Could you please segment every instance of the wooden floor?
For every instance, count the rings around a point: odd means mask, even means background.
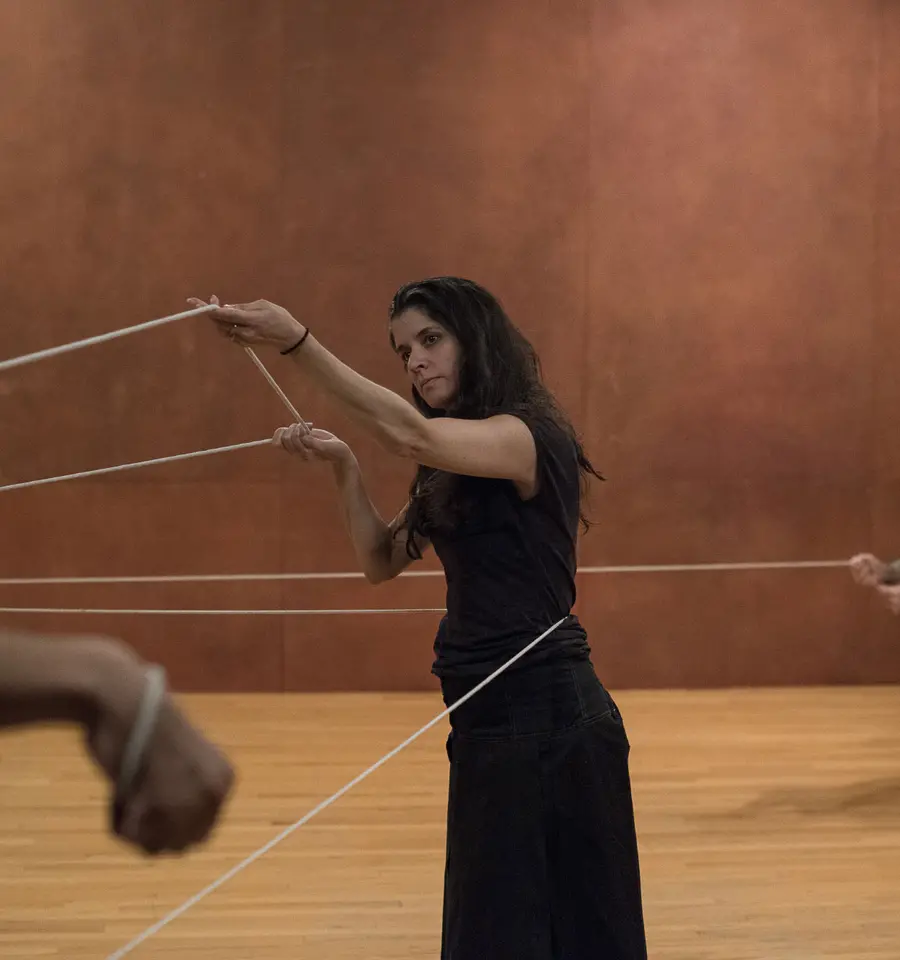
[[[900,687],[860,689],[619,693],[630,738],[650,949],[652,960],[896,960],[900,955]],[[210,847],[185,859],[148,862],[104,835],[103,789],[73,736],[56,730],[0,736],[0,956],[5,960],[54,957],[102,959],[248,855],[440,711],[439,698],[420,695],[186,697],[188,710],[235,756],[241,782],[220,830]],[[446,778],[443,725],[439,725],[332,806],[134,952],[134,958],[176,960],[387,960],[438,957]]]

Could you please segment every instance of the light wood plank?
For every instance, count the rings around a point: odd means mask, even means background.
[[[895,960],[900,954],[900,688],[629,692],[617,695],[630,735],[651,958],[658,960],[840,960]],[[42,730],[0,736],[0,954],[5,960],[56,957],[84,960],[104,957],[263,844],[441,710],[439,698],[427,695],[187,696],[188,711],[235,757],[240,773],[239,789],[212,844],[186,858],[151,862],[119,845],[104,833],[104,788],[70,731]],[[141,960],[363,960],[438,957],[446,791],[445,727],[438,726],[334,805],[132,954]]]

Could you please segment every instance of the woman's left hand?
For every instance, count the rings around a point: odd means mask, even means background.
[[[298,455],[304,460],[328,461],[338,464],[346,464],[354,460],[353,452],[347,444],[332,433],[318,428],[314,429],[304,423],[295,423],[290,426],[278,428],[273,436],[273,444],[281,447],[290,453]]]
[[[243,346],[269,345],[284,350],[294,345],[305,334],[305,328],[284,308],[265,300],[257,300],[250,303],[219,306],[218,298],[214,296],[208,302],[197,298],[189,298],[188,302],[195,307],[202,307],[211,304],[218,308],[208,314],[222,335]]]

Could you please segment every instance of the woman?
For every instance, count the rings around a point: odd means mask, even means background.
[[[576,552],[582,481],[593,471],[569,423],[541,381],[537,355],[491,294],[470,281],[445,276],[406,285],[395,295],[390,311],[390,343],[412,383],[413,404],[359,375],[333,356],[287,310],[265,301],[220,309],[210,314],[221,332],[242,345],[274,345],[391,452],[418,464],[407,505],[390,524],[380,519],[366,492],[358,464],[348,447],[328,432],[299,425],[279,430],[274,439],[291,452],[333,462],[349,531],[361,566],[372,583],[393,578],[432,545],[445,567],[448,611],[436,634],[434,668],[448,706],[559,619],[566,621],[538,646],[451,715],[449,791],[442,960],[635,960],[646,957],[637,848],[628,767],[629,746],[618,709],[593,672],[585,631],[574,616]]]

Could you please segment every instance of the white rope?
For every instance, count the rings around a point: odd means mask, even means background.
[[[255,352],[250,346],[244,348],[247,354],[257,367],[287,408],[290,411],[296,422],[301,423],[305,422],[290,400],[286,395],[260,360]]]
[[[364,579],[364,573],[354,571],[322,572],[272,573],[105,576],[77,576],[0,578],[0,586],[149,584],[219,582],[260,582]],[[670,565],[584,566],[575,571],[578,575],[725,571],[730,572],[752,570],[784,569],[846,568],[850,564],[848,560],[808,561],[709,563]],[[399,578],[444,577],[443,569],[424,570],[407,570],[399,574]]]
[[[145,760],[148,747],[152,739],[166,691],[166,671],[162,666],[154,664],[146,668],[145,687],[139,706],[138,714],[134,721],[123,753],[113,801],[115,821],[117,825]]]
[[[155,465],[198,458],[215,454],[268,445],[272,443],[271,438],[187,453],[152,459],[144,461],[96,469],[60,476],[22,482],[0,486],[0,492],[6,492],[49,484],[125,471]]]
[[[120,960],[208,895],[249,866],[378,769],[482,689],[526,654],[568,618],[562,618],[458,700],[330,797],[325,800],[254,853],[160,920],[155,923],[119,950],[108,956],[106,960]]]
[[[849,566],[849,560],[833,560],[831,561],[788,561],[766,562],[717,562],[690,564],[611,566],[579,567],[579,573],[640,573],[673,572],[747,571],[752,570],[836,568]]]
[[[51,585],[90,585],[222,582],[266,582],[273,581],[347,579],[363,579],[365,575],[361,572],[304,572],[302,573],[281,573],[235,574],[139,576],[106,576],[22,578],[0,578],[0,586]],[[399,576],[422,576],[443,575],[443,571],[436,570],[426,571],[405,571]]]
[[[141,609],[117,608],[74,608],[52,607],[2,607],[0,614],[37,614],[136,615],[185,616],[247,616],[254,615],[271,616],[316,615],[328,616],[334,615],[395,614],[422,613],[445,613],[447,608],[370,608],[352,609],[346,608],[324,609],[178,609],[153,608]]]
[[[210,312],[216,309],[216,305],[205,305],[205,306],[185,311],[118,330],[25,355],[0,362],[0,372],[40,360],[46,359],[67,353],[89,346],[101,344],[117,338],[163,325],[175,321]]]
[[[269,439],[253,441],[120,465],[29,481],[0,485],[0,492],[5,492],[73,480],[104,475],[156,465],[192,459],[201,457],[271,444],[273,440]],[[245,350],[298,422],[304,422],[299,413],[251,348],[247,347]],[[149,321],[150,326],[194,313],[199,311],[189,311],[185,313],[157,321]],[[104,335],[106,339],[137,329],[146,328],[147,324],[111,334]],[[54,348],[59,350],[72,349],[76,346],[85,345],[90,341],[83,341],[65,348]],[[7,361],[14,365],[24,359],[20,357],[18,361]],[[211,307],[203,308],[207,313]],[[30,355],[36,359],[39,355]]]

